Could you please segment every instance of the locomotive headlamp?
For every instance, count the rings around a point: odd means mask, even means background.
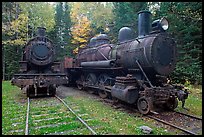
[[[163,30],[167,30],[169,25],[167,19],[165,17],[161,19],[160,22],[161,26]]]
[[[169,25],[168,21],[164,16],[163,18],[156,20],[152,22],[152,31],[158,31],[158,30],[162,31],[166,31],[168,29]]]

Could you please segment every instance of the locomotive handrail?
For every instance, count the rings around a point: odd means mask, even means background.
[[[147,80],[149,84],[152,88],[154,87],[149,80],[142,68],[137,59],[136,62],[143,74]]]

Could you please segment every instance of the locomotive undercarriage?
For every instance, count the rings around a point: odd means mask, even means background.
[[[105,71],[101,73],[101,69],[99,73],[95,72],[91,72],[81,73],[80,77],[76,82],[79,89],[84,89],[88,91],[90,93],[94,93],[98,94],[102,98],[109,98],[115,100],[120,100],[126,102],[130,104],[136,104],[138,109],[142,114],[146,114],[152,111],[154,111],[158,108],[162,108],[166,109],[171,110],[175,109],[178,105],[178,101],[177,98],[180,100],[184,99],[185,101],[185,97],[180,97],[182,96],[180,92],[181,89],[176,89],[175,86],[171,86],[170,84],[163,85],[163,87],[158,86],[152,87],[148,85],[148,82],[145,83],[143,80],[138,80],[130,74],[118,76],[114,75],[110,76],[110,72]]]
[[[46,95],[49,96],[54,96],[56,92],[56,89],[58,85],[66,83],[68,81],[66,76],[63,74],[15,74],[11,82],[19,87],[26,93],[28,97],[33,97]]]

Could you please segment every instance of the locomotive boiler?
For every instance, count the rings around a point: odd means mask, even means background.
[[[38,27],[38,31],[37,36],[29,40],[25,46],[23,52],[22,58],[20,62],[20,68],[19,73],[14,75],[12,79],[12,84],[16,85],[25,91],[26,91],[28,97],[34,96],[47,95],[55,95],[57,85],[66,84],[68,79],[66,75],[65,74],[60,72],[60,62],[53,61],[55,60],[55,49],[53,43],[50,39],[45,36],[45,31],[46,29],[42,27]]]
[[[188,96],[188,92],[181,86],[169,84],[167,80],[168,75],[174,70],[176,63],[176,44],[171,35],[166,32],[169,24],[166,18],[162,18],[154,21],[151,24],[151,13],[148,11],[140,11],[138,14],[138,36],[135,38],[134,32],[128,27],[124,27],[119,30],[118,40],[118,44],[111,44],[107,34],[101,34],[92,38],[86,48],[80,50],[75,59],[69,58],[65,58],[65,71],[70,79],[70,82],[76,82],[79,89],[87,89],[90,93],[96,92],[103,98],[109,97],[115,100],[120,100],[132,104],[136,104],[138,109],[142,114],[146,114],[158,108],[163,107],[169,109],[175,109],[178,104],[178,99],[184,103]]]

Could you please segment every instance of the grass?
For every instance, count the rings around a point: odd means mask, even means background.
[[[96,120],[95,121],[87,122],[90,125],[92,125],[92,122],[97,125],[99,125],[102,127],[98,129],[95,131],[99,134],[113,134],[111,135],[120,134],[128,134],[132,135],[135,134],[139,135],[144,134],[140,131],[139,127],[143,125],[149,126],[150,127],[154,130],[152,134],[155,135],[162,135],[169,134],[171,133],[167,133],[164,129],[155,127],[151,122],[147,122],[140,118],[134,117],[130,115],[125,112],[123,112],[114,109],[109,106],[105,105],[101,102],[91,99],[93,98],[89,98],[77,97],[79,98],[73,97],[67,97],[65,100],[68,102],[74,102],[84,110],[84,113],[87,113]]]
[[[120,111],[114,109],[107,105],[105,105],[101,102],[88,97],[82,97],[84,96],[76,97],[70,96],[64,99],[68,103],[72,103],[71,107],[75,110],[80,110],[76,113],[81,114],[87,114],[80,117],[91,120],[86,122],[92,127],[93,127],[97,134],[104,135],[104,134],[119,135],[123,134],[130,135],[143,135],[139,127],[144,125],[148,126],[153,129],[152,135],[173,135],[177,134],[167,131],[163,128],[156,125],[153,120],[148,120],[130,115],[125,112]],[[45,134],[60,132],[71,135],[90,134],[88,130],[78,122],[76,122],[76,118],[63,107],[57,106],[57,104],[49,99],[45,99],[39,102],[32,101],[31,105],[36,106],[31,109],[32,115],[49,114],[48,116],[35,117],[31,117],[28,121],[32,123],[32,127],[54,124],[61,122],[68,122],[68,125],[60,125],[56,127],[50,127],[31,130],[30,134],[40,135]],[[15,86],[11,86],[10,81],[3,81],[2,84],[2,135],[23,135],[24,133],[26,117],[26,108],[27,104],[26,99],[26,95],[22,93],[20,89]],[[190,88],[191,93],[186,101],[186,107],[191,109],[187,113],[194,114],[192,115],[202,116],[202,88]],[[48,121],[38,122],[34,122],[34,120],[38,120],[44,118],[53,118],[53,117],[57,118]],[[177,110],[184,111],[181,107],[180,101]],[[24,131],[18,132],[12,132],[12,130],[18,130],[20,129]],[[53,105],[48,108],[46,105],[51,105],[49,104]],[[61,112],[60,114],[56,114],[56,112]],[[80,130],[75,130],[77,128]]]
[[[24,103],[24,98],[26,98],[26,97],[19,88],[15,87],[16,86],[11,86],[10,81],[3,81],[2,84],[2,134],[7,135],[9,134],[12,135],[24,134],[25,125],[26,117],[26,103]],[[23,130],[23,132],[14,132],[11,130]],[[12,124],[14,123],[21,123],[19,124]]]

